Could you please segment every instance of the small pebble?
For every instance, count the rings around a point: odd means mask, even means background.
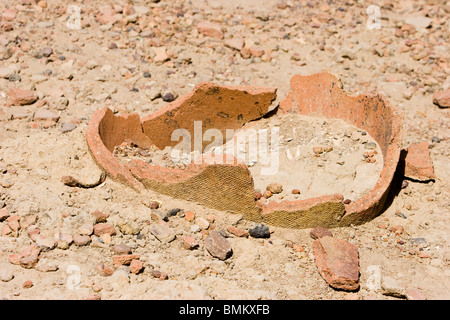
[[[435,136],[433,138],[432,136],[431,142],[434,143],[440,143],[441,141],[441,139],[439,137]]]
[[[161,211],[156,209],[152,209],[150,214],[152,219],[153,220],[157,222],[162,221],[168,221],[168,217],[169,215],[168,213],[164,213]]]
[[[30,280],[26,280],[28,281],[25,281],[22,285],[23,288],[27,289],[33,287],[33,282]]]
[[[195,213],[191,211],[187,211],[185,214],[185,217],[184,217],[187,221],[191,222],[194,221],[195,217]]]
[[[44,57],[48,57],[53,53],[53,49],[49,47],[44,47],[46,48],[43,48],[41,52]]]
[[[11,82],[20,82],[21,80],[21,78],[19,74],[15,73],[14,73],[10,75],[8,79],[10,83]]]
[[[195,223],[203,230],[207,230],[209,228],[210,224],[205,218],[200,217],[196,219],[195,218]]]
[[[118,255],[130,254],[131,252],[131,247],[128,246],[124,244],[118,244],[111,247],[111,248],[114,253]]]
[[[416,237],[418,238],[412,238],[411,240],[411,244],[427,244],[426,239],[421,237]]]
[[[323,153],[323,148],[319,146],[315,146],[314,148],[313,146],[313,152],[317,155]]]
[[[167,216],[174,216],[178,214],[182,209],[178,208],[175,208],[171,209],[166,212]]]
[[[77,127],[75,124],[68,122],[70,123],[65,123],[61,126],[60,131],[63,133],[71,132],[72,131]]]
[[[235,227],[233,226],[229,226],[227,229],[227,231],[234,235],[238,237],[248,237],[249,233],[246,231],[240,228]]]
[[[266,190],[270,191],[273,194],[278,194],[282,192],[283,190],[283,188],[281,184],[277,183],[270,183],[266,188]]]
[[[407,218],[402,212],[398,211],[397,212],[396,210],[395,215],[405,219]]]
[[[169,93],[171,92],[167,93],[162,96],[162,100],[166,102],[171,102],[175,100],[175,96],[171,93]]]
[[[14,277],[12,270],[1,267],[3,268],[0,271],[0,281],[7,282],[11,281]]]
[[[90,243],[91,241],[91,237],[87,235],[74,234],[73,237],[73,241],[76,246],[84,246]]]
[[[265,190],[263,194],[263,197],[267,199],[268,198],[269,198],[273,195],[271,191],[267,190]]]
[[[376,149],[376,143],[372,142],[367,142],[364,147],[366,149],[367,149],[371,150]]]
[[[159,278],[159,280],[166,280],[168,279],[168,275],[165,273],[158,270],[153,270],[151,273],[152,277],[157,278]]]
[[[113,42],[114,43],[110,43],[108,46],[108,49],[117,49],[118,48],[117,44]]]
[[[186,249],[187,250],[192,250],[198,248],[199,246],[198,242],[192,237],[190,236],[185,236],[181,238],[182,243],[182,247]]]

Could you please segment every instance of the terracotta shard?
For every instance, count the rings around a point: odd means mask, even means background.
[[[175,146],[180,142],[172,138],[172,133],[178,129],[185,129],[191,134],[191,150],[196,150],[194,126],[199,124],[200,134],[209,129],[217,129],[221,131],[225,143],[227,129],[239,129],[247,122],[260,118],[265,115],[276,96],[276,88],[263,88],[243,86],[230,87],[217,85],[209,83],[199,83],[192,92],[180,98],[156,112],[142,119],[143,132],[147,135],[158,148],[162,149],[167,146]],[[205,141],[202,144],[202,150],[212,142]]]
[[[342,290],[353,291],[359,289],[359,280],[360,272],[358,247],[343,240],[328,236],[325,236],[318,239],[313,242],[313,249],[316,265],[321,275],[328,284],[334,288]]]
[[[432,161],[429,148],[429,143],[425,141],[424,142],[413,144],[408,147],[406,151],[406,155],[404,159],[404,163],[405,167],[404,176],[411,179],[415,180],[424,181],[434,180],[435,178],[433,161]]]
[[[113,156],[112,152],[115,146],[119,145],[124,141],[129,140],[143,147],[152,145],[150,139],[143,134],[138,115],[136,114],[131,115],[115,116],[110,109],[105,108],[94,113],[88,126],[86,133],[86,138],[89,149],[98,166],[106,172],[112,178],[131,187],[137,191],[141,191],[144,189],[143,185],[136,180],[126,168],[121,165],[117,159]]]

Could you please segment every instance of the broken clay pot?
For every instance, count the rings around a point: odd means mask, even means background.
[[[196,128],[194,122],[201,123],[201,132],[211,129],[219,129],[225,139],[227,129],[239,129],[246,123],[263,117],[276,97],[276,89],[245,86],[221,86],[209,83],[200,83],[189,93],[141,120],[137,114],[116,115],[108,108],[100,109],[92,116],[86,132],[87,144],[95,161],[111,178],[127,185],[137,191],[148,189],[177,198],[196,202],[215,209],[242,214],[245,219],[290,228],[333,227],[364,223],[378,215],[383,206],[399,160],[401,144],[401,117],[382,96],[359,95],[353,98],[340,88],[338,79],[327,73],[320,73],[307,76],[294,76],[291,80],[291,92],[281,101],[276,113],[292,113],[341,119],[367,131],[380,145],[384,158],[384,167],[376,186],[364,197],[350,204],[344,204],[342,194],[328,195],[304,200],[275,202],[259,205],[256,200],[253,179],[246,165],[230,155],[223,155],[223,162],[204,155],[184,169],[175,169],[152,165],[139,160],[132,160],[126,164],[121,164],[112,154],[115,147],[128,140],[144,149],[154,145],[161,149],[176,144],[171,135],[174,130],[181,129],[194,136]],[[207,146],[202,141],[202,151]]]

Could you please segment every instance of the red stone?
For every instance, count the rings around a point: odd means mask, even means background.
[[[29,90],[25,90],[18,88],[13,88],[8,91],[9,101],[11,105],[27,105],[32,104],[38,100],[38,98],[33,92]]]
[[[0,209],[0,221],[2,221],[8,218],[9,217],[9,213],[6,208],[2,208],[4,209]]]
[[[111,236],[116,234],[116,232],[115,228],[111,224],[105,223],[99,223],[95,225],[94,226],[94,234],[98,236],[100,236],[104,234],[108,234]]]
[[[11,216],[7,219],[9,228],[13,231],[16,232],[20,229],[20,217],[16,215],[17,216]]]
[[[159,280],[164,280],[168,279],[168,275],[165,273],[158,270],[153,270],[151,273],[152,276],[156,278],[159,278]]]
[[[343,290],[352,291],[359,289],[360,284],[359,281],[360,272],[358,247],[343,240],[327,236],[325,236],[318,239],[313,242],[313,247],[315,262],[320,274],[329,285],[334,288]]]
[[[225,46],[239,51],[243,49],[245,44],[245,42],[243,38],[231,38],[233,39],[228,39],[224,41]]]
[[[109,216],[109,214],[106,214],[98,210],[95,211],[90,214],[95,218],[95,219],[97,223],[103,222],[107,222],[106,221]]]
[[[446,108],[450,107],[450,89],[448,89],[444,91],[439,91],[434,94],[433,97],[433,103],[440,107],[445,108]]]
[[[329,230],[326,228],[321,226],[317,226],[317,227],[310,231],[310,236],[312,239],[316,239],[320,238],[324,236],[328,236],[332,237],[333,235],[330,230]]]
[[[198,22],[197,28],[199,33],[215,38],[219,39],[223,39],[224,36],[220,25],[215,23],[204,21],[199,23]]]
[[[124,265],[128,265],[130,264],[132,260],[139,260],[140,258],[140,256],[135,254],[127,254],[123,255],[119,255],[113,256],[113,265],[117,267],[118,266]]]
[[[191,211],[187,211],[185,214],[185,219],[190,222],[194,221],[195,217],[195,213]]]
[[[84,246],[90,243],[91,241],[91,237],[87,235],[74,234],[73,237],[73,241],[75,245],[80,246]]]
[[[408,291],[407,289],[406,296],[407,300],[427,300],[426,296],[418,289],[409,289]]]
[[[232,253],[231,243],[225,238],[217,231],[211,231],[209,235],[204,240],[205,247],[210,254],[215,257],[221,259],[219,260],[224,260],[230,257]]]
[[[142,271],[143,267],[143,262],[139,260],[135,259],[132,259],[130,263],[130,272],[134,274],[137,274]]]
[[[103,263],[98,263],[95,267],[96,271],[102,276],[110,276],[114,273],[114,269],[108,266]]]
[[[33,254],[20,258],[19,263],[20,266],[27,269],[33,268],[38,262],[39,261],[39,257],[38,254],[33,253]]]
[[[227,228],[227,231],[234,235],[238,237],[248,237],[249,235],[250,234],[246,231],[240,228],[234,227],[235,226],[231,226]]]
[[[116,12],[114,10],[111,6],[105,6],[101,8],[99,13],[96,17],[97,21],[101,23],[101,24],[105,24],[112,23],[116,21],[116,17],[115,16]]]
[[[182,244],[183,248],[187,249],[188,250],[192,250],[196,248],[198,248],[199,244],[198,243],[193,237],[189,236],[185,236],[180,240],[182,240]]]

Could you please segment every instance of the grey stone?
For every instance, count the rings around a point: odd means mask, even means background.
[[[172,228],[171,228],[164,222],[160,222],[160,223],[152,225],[150,228],[150,232],[160,241],[164,243],[168,243],[174,240],[176,236]]]
[[[59,120],[60,116],[57,114],[49,110],[41,109],[37,110],[34,115],[34,120],[52,120],[56,121]]]
[[[400,298],[405,298],[406,296],[406,289],[398,284],[398,282],[394,279],[388,276],[384,276],[382,279],[381,283],[381,287],[382,293],[383,295],[395,297]]]
[[[60,131],[63,133],[66,133],[74,130],[77,126],[75,124],[68,122],[70,123],[64,123],[61,127]]]

